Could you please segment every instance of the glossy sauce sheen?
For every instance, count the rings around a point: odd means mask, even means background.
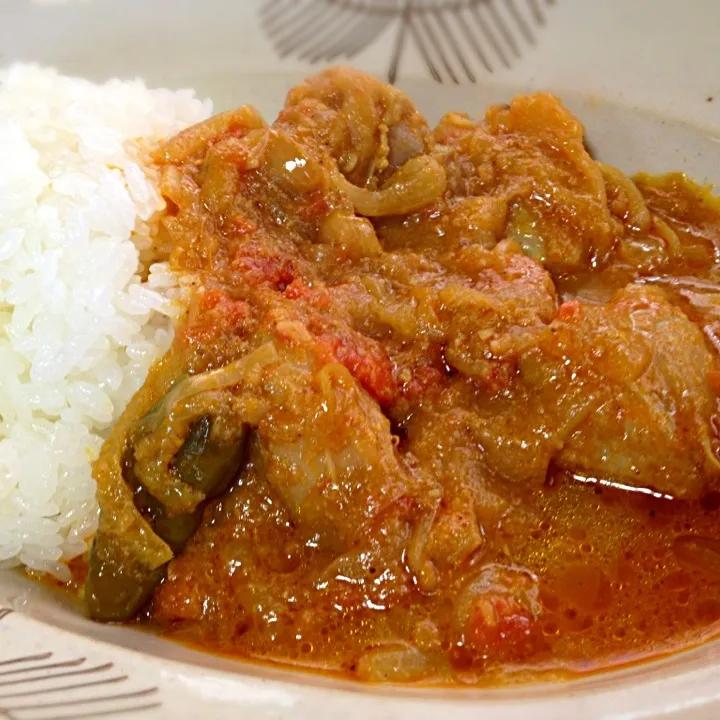
[[[202,410],[249,428],[244,467],[230,490],[207,505],[199,531],[172,562],[141,618],[167,635],[219,653],[310,668],[370,681],[484,684],[556,673],[593,671],[691,645],[714,635],[720,620],[720,502],[716,436],[720,211],[710,192],[677,175],[630,180],[587,156],[579,123],[550,95],[519,96],[510,106],[491,108],[482,122],[450,113],[432,133],[404,95],[357,72],[336,69],[294,90],[276,123],[269,129],[248,108],[220,117],[173,140],[157,157],[169,209],[162,221],[156,250],[198,283],[187,318],[178,330],[171,356],[191,377],[250,358],[249,367]],[[167,390],[166,369],[154,370],[127,417],[138,418]],[[104,514],[120,496],[107,477],[107,456],[96,468]]]

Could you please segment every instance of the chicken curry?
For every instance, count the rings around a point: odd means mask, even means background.
[[[250,107],[222,114],[171,139],[154,156],[167,208],[160,219],[154,252],[183,277],[189,304],[167,356],[156,365],[106,442],[94,469],[102,515],[90,555],[84,595],[91,617],[105,621],[135,620],[213,652],[307,668],[368,681],[485,684],[538,673],[591,671],[688,646],[712,636],[720,626],[720,479],[718,398],[720,391],[720,204],[708,190],[679,175],[629,178],[588,155],[581,124],[550,94],[528,95],[489,109],[481,121],[451,112],[432,130],[403,93],[359,72],[336,68],[295,87],[271,127]]]

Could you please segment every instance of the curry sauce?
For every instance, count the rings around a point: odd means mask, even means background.
[[[85,594],[91,615],[101,620],[139,620],[177,639],[233,656],[310,668],[369,681],[485,684],[527,673],[591,671],[685,647],[715,635],[720,619],[720,470],[717,429],[720,205],[708,190],[679,175],[630,178],[589,156],[580,123],[550,94],[527,95],[488,110],[482,121],[450,112],[433,131],[404,94],[360,73],[338,68],[292,89],[284,109],[271,127],[250,107],[218,116],[177,136],[155,153],[166,206],[154,250],[185,278],[189,305],[167,357],[155,367],[107,441],[95,468],[102,517],[90,558]]]

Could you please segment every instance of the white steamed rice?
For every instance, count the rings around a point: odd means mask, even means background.
[[[136,138],[157,142],[210,115],[211,103],[198,101],[191,91],[148,90],[142,82],[111,81],[100,86],[32,66],[16,65],[0,73],[0,568],[20,564],[68,579],[67,561],[83,552],[97,522],[97,509],[91,465],[109,428],[144,379],[151,363],[171,342],[174,278],[164,265],[152,266],[146,283],[142,281],[139,251],[149,246],[151,218],[164,204],[134,149]]]

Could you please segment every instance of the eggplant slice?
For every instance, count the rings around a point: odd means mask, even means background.
[[[101,519],[90,553],[85,598],[89,614],[94,620],[119,622],[132,618],[150,598],[154,590],[164,577],[167,563],[184,548],[199,526],[204,508],[208,501],[223,494],[241,471],[245,453],[247,426],[227,411],[232,405],[232,393],[226,388],[213,388],[214,392],[207,393],[203,381],[213,373],[167,380],[176,363],[169,356],[154,369],[148,391],[139,393],[108,440],[95,467],[95,474],[98,479]],[[164,389],[164,395],[136,422],[138,406],[146,406],[158,389]],[[168,442],[180,446],[168,459]]]

